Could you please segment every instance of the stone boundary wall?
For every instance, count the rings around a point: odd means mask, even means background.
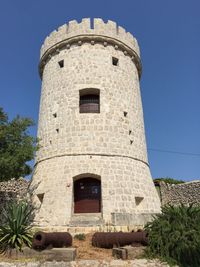
[[[162,263],[158,260],[135,259],[135,260],[124,261],[120,260],[113,260],[109,261],[101,260],[83,260],[67,262],[54,262],[56,261],[50,262],[42,262],[44,263],[38,262],[28,262],[24,263],[20,262],[15,262],[11,263],[5,262],[0,262],[0,267],[42,267],[40,266],[47,267],[86,267],[84,266],[91,267],[133,267],[131,266],[140,267],[168,267],[170,266],[166,263]]]
[[[3,209],[5,209],[8,202],[13,201],[19,200],[24,198],[27,196],[27,192],[28,188],[30,182],[22,178],[21,178],[17,180],[13,179],[8,181],[2,182],[0,182],[0,214],[3,214],[2,213]],[[1,215],[0,216],[0,224],[2,221]]]
[[[192,203],[200,205],[200,180],[195,180],[197,181],[193,181],[180,184],[168,184],[164,182],[160,182],[159,184],[160,190],[160,195],[162,207],[163,206],[167,204],[176,205],[180,205],[180,203],[187,205]]]

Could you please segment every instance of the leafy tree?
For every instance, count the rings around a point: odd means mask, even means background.
[[[0,181],[4,181],[8,180],[12,178],[16,178],[17,179],[22,176],[25,176],[31,173],[32,168],[26,163],[34,158],[34,152],[36,151],[37,145],[36,138],[29,135],[28,130],[29,127],[34,125],[33,119],[27,118],[22,118],[19,116],[15,117],[12,121],[9,121],[6,113],[0,107]]]

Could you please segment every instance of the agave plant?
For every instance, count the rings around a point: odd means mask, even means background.
[[[32,236],[30,222],[32,215],[33,210],[32,209],[26,202],[22,201],[21,201],[17,203],[10,203],[7,208],[3,213],[2,215],[5,222],[4,224],[0,226],[0,251],[3,252],[7,251],[9,249],[15,248],[20,251],[21,251],[23,246],[25,245],[30,247],[32,242]]]
[[[192,267],[200,267],[200,207],[196,207],[192,205],[188,206],[181,205],[177,207],[173,206],[165,206],[162,210],[162,214],[157,215],[152,222],[148,223],[145,227],[145,229],[148,233],[149,245],[147,249],[147,254],[165,259],[170,263],[177,263],[181,266]]]

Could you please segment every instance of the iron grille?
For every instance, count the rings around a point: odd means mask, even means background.
[[[84,96],[80,96],[80,113],[100,113],[99,96],[100,95],[82,95]]]

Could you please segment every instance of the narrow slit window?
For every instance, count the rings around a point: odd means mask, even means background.
[[[80,113],[100,113],[100,97],[99,90],[97,89],[82,89],[84,90],[80,90],[80,94],[79,109]]]
[[[62,68],[64,67],[64,60],[59,61],[58,63],[61,69]]]
[[[112,63],[114,66],[118,66],[119,62],[119,59],[114,57],[112,57]]]
[[[57,127],[56,132],[59,133],[59,129]]]

